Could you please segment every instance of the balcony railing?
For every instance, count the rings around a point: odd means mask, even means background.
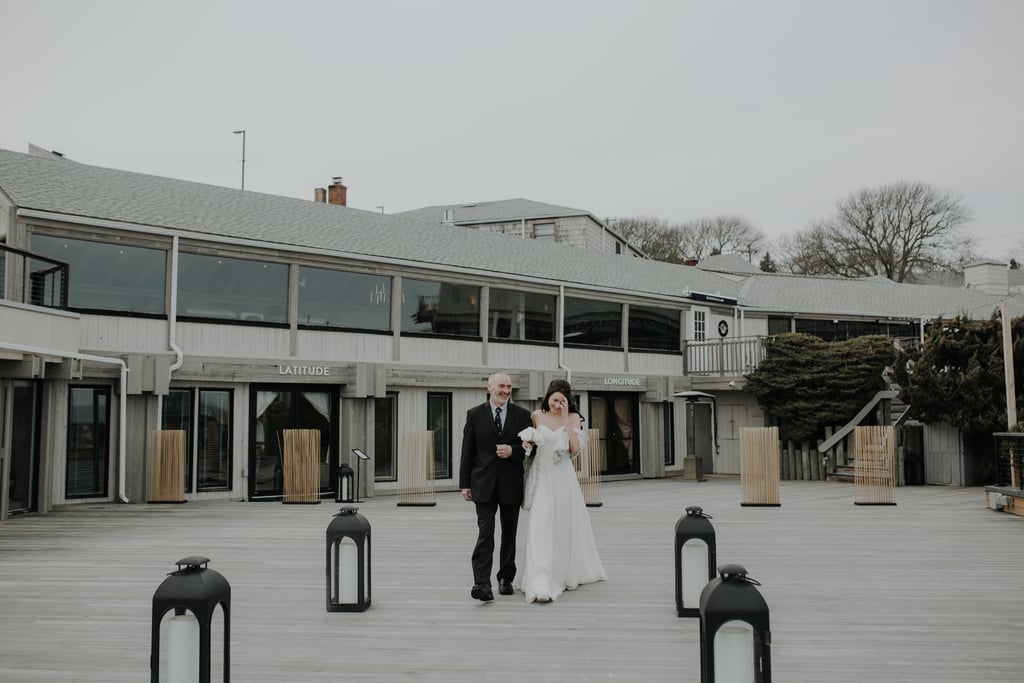
[[[769,337],[757,336],[700,341],[685,341],[684,356],[686,364],[685,374],[693,376],[742,376],[754,370],[765,356]]]
[[[69,267],[67,263],[0,244],[0,299],[49,308],[66,309],[68,297],[68,277]]]

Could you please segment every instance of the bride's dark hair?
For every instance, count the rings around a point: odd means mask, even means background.
[[[585,421],[584,417],[577,406],[573,398],[571,386],[569,382],[563,379],[555,379],[550,382],[542,402],[541,407],[542,412],[548,412],[549,408],[549,400],[553,393],[560,393],[567,398],[568,413],[575,413],[580,415],[581,422]]]

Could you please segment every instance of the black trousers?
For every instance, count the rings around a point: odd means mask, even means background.
[[[509,504],[499,503],[495,500],[487,503],[475,503],[478,526],[478,538],[472,554],[472,565],[475,584],[491,585],[491,574],[494,550],[495,520],[496,516],[500,511],[501,533],[501,540],[499,552],[499,566],[496,579],[512,581],[516,574],[515,556],[516,546],[516,533],[520,508],[519,504]]]

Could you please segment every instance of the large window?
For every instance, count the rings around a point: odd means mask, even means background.
[[[385,397],[374,399],[374,468],[375,481],[397,481],[397,395],[391,394]]]
[[[552,295],[492,288],[489,297],[489,337],[496,339],[506,339],[526,341],[555,342],[556,314],[556,296]]]
[[[480,311],[479,299],[480,289],[476,286],[453,284],[411,279],[402,279],[401,328],[402,333],[414,333],[479,337]]]
[[[110,398],[110,387],[71,387],[69,391],[68,435],[65,492],[66,498],[105,497],[108,491]]]
[[[298,323],[305,326],[387,331],[390,327],[391,277],[307,267],[303,266],[299,272]]]
[[[676,310],[656,307],[636,305],[631,304],[629,308],[629,320],[628,337],[630,350],[647,350],[680,351],[680,312]]]
[[[68,307],[74,309],[150,314],[164,314],[166,252],[163,250],[39,235],[32,235],[32,248],[35,253],[69,263]]]
[[[434,458],[434,479],[449,479],[452,475],[452,396],[448,393],[439,393],[427,392],[427,429],[433,432]]]
[[[182,253],[179,258],[178,275],[178,313],[183,317],[208,318],[273,323],[287,323],[288,266],[284,264],[202,255]]]
[[[566,297],[565,306],[565,319],[564,326],[565,342],[571,344],[621,348],[622,340],[621,330],[622,324],[621,305],[613,302]]]

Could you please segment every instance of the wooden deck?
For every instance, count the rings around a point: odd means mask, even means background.
[[[338,505],[218,502],[177,505],[86,505],[0,523],[0,679],[3,683],[148,681],[152,593],[181,557],[204,554],[231,585],[231,680],[242,683],[305,681],[542,683],[548,681],[699,682],[698,621],[675,616],[673,580],[673,528],[687,505],[701,505],[714,519],[719,564],[740,563],[759,582],[771,611],[773,681],[791,683],[991,682],[1024,680],[1024,518],[987,509],[982,488],[907,487],[896,489],[896,506],[855,506],[853,486],[844,483],[782,481],[779,507],[741,507],[739,478],[713,478],[701,483],[676,480],[619,481],[601,485],[602,507],[589,508],[609,581],[583,587],[547,605],[527,605],[520,594],[485,604],[470,599],[470,552],[475,536],[475,515],[457,493],[438,493],[436,507],[398,507],[396,497],[379,497],[358,505],[372,525],[372,605],[366,613],[326,613],[324,578],[325,530]]]

